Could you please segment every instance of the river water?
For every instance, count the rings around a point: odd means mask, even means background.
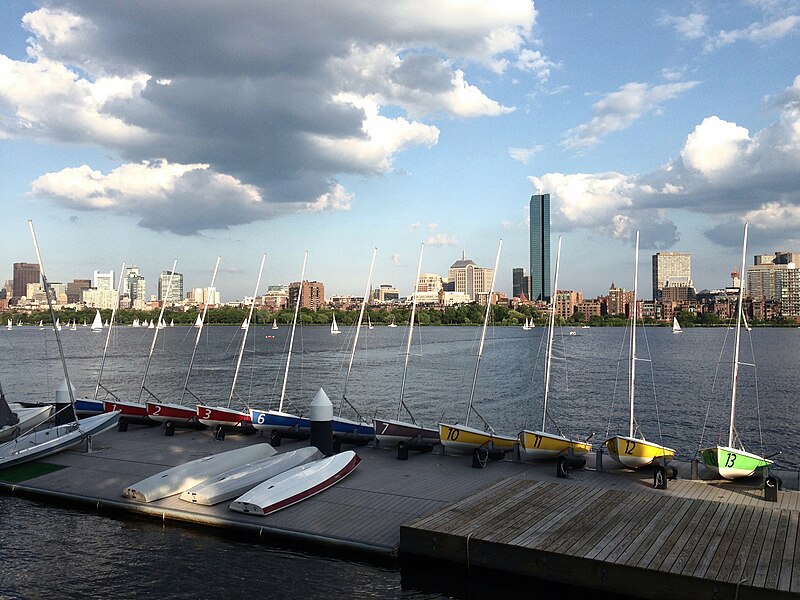
[[[243,542],[223,541],[212,534],[178,527],[163,528],[148,522],[120,520],[0,496],[0,554],[13,560],[0,561],[0,597],[38,598],[53,594],[52,577],[60,578],[59,597],[157,596],[170,597],[237,597],[267,589],[269,598],[309,593],[322,597],[431,597],[401,585],[399,571],[282,551]],[[677,449],[679,459],[689,460],[700,446],[727,440],[734,331],[727,328],[692,328],[677,336],[667,328],[639,329],[636,369],[635,416],[645,437]],[[561,328],[555,338],[548,426],[583,438],[592,433],[598,446],[607,434],[626,433],[629,412],[627,331],[622,328]],[[796,468],[800,454],[795,406],[798,390],[797,366],[800,362],[800,329],[758,328],[742,335],[736,429],[747,448],[768,455],[781,450],[780,465]],[[539,428],[542,420],[544,329],[498,328],[488,329],[474,396],[474,406],[498,433],[515,434],[524,426]],[[404,399],[417,419],[432,425],[442,419],[465,421],[481,332],[479,327],[417,327],[410,355]],[[197,331],[178,326],[160,331],[147,367],[154,329],[114,328],[103,375],[103,384],[122,399],[138,399],[146,369],[146,389],[164,401],[176,401],[181,395]],[[364,417],[396,415],[405,356],[405,328],[363,327],[345,391],[349,401]],[[320,326],[297,329],[286,389],[286,407],[306,407],[321,386],[337,406],[342,398],[355,328],[334,336]],[[0,350],[3,356],[2,383],[8,402],[50,400],[64,377],[53,332],[32,326],[0,331]],[[281,394],[290,328],[258,327],[252,328],[246,343],[232,405],[274,408]],[[242,335],[237,327],[206,327],[200,340],[188,388],[205,402],[228,402]],[[71,379],[80,395],[93,395],[106,335],[79,328],[60,332]],[[222,570],[231,581],[222,587],[217,574]],[[479,426],[480,420],[472,413],[469,424]],[[346,404],[342,414],[354,416]]]

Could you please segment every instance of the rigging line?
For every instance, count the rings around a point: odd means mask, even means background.
[[[754,349],[752,339],[752,334],[748,331],[748,337],[750,345],[753,364],[752,363],[754,377],[755,397],[757,410],[756,411],[761,456],[765,455],[762,430],[762,425],[760,415],[760,398],[758,388],[758,370],[756,365]]]
[[[656,386],[655,387],[654,369],[652,363],[652,356],[649,344],[649,339],[647,335],[643,320],[642,321],[642,330],[648,357],[647,361],[650,362],[650,369],[654,403],[658,430],[659,444],[663,445],[663,437],[660,419],[660,415],[658,405]]]
[[[629,325],[626,323],[624,335],[622,336],[619,351],[614,382],[614,387],[612,395],[612,400],[607,427],[606,438],[609,438],[611,422],[613,418],[614,408],[619,380],[620,365],[622,361],[622,355],[625,347],[625,343],[627,336],[627,329]]]

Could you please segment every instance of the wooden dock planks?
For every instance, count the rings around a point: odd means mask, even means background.
[[[506,479],[419,521],[402,527],[401,553],[428,555],[448,560],[467,561],[496,569],[529,569],[532,575],[542,577],[542,564],[548,564],[554,574],[573,573],[572,583],[611,590],[626,581],[651,582],[654,587],[642,597],[656,597],[680,580],[680,597],[693,598],[717,589],[734,593],[737,584],[767,598],[800,590],[800,567],[794,568],[800,549],[800,512],[787,508],[794,499],[785,497],[778,503],[766,503],[756,490],[688,481],[679,482],[673,493],[631,486],[620,489],[553,480],[546,483]],[[454,535],[446,545],[440,537],[434,552],[424,546],[429,536]],[[510,567],[509,552],[522,554]],[[494,557],[504,556],[507,564],[493,564]],[[630,587],[619,587],[618,593],[630,593]],[[602,582],[598,583],[598,573],[604,573]]]

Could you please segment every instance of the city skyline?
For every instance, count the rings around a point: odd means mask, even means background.
[[[373,278],[408,292],[415,271],[420,241],[426,243],[425,271],[442,273],[463,250],[477,264],[491,267],[498,239],[504,238],[497,288],[511,292],[512,268],[529,265],[528,201],[532,193],[551,194],[551,237],[563,236],[561,286],[598,296],[613,281],[628,288],[633,231],[641,231],[642,253],[680,251],[693,254],[692,276],[698,289],[721,286],[736,263],[743,219],[750,223],[750,255],[800,248],[800,139],[800,69],[792,58],[800,54],[800,12],[792,1],[736,2],[572,3],[569,11],[552,1],[446,3],[433,11],[419,0],[365,7],[347,2],[330,2],[320,20],[318,3],[300,1],[290,5],[242,2],[196,5],[189,20],[179,4],[131,1],[113,8],[98,2],[9,0],[0,19],[0,136],[4,162],[0,177],[0,199],[7,215],[0,247],[0,264],[34,260],[25,220],[34,219],[49,278],[66,280],[136,262],[152,281],[176,259],[189,287],[206,286],[216,257],[222,255],[218,285],[234,298],[253,293],[249,264],[266,251],[265,282],[296,281],[305,249],[309,251],[308,279],[324,281],[331,295],[361,294],[373,247],[379,248]]]

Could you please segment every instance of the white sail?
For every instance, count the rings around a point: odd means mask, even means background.
[[[678,321],[676,317],[673,318],[672,332],[675,333],[682,333],[682,330]]]
[[[12,319],[8,319],[7,322],[7,329],[12,331],[13,325]]]
[[[96,331],[98,332],[102,330],[103,324],[101,316],[99,310],[96,310],[96,314],[92,323],[91,328],[92,331]]]
[[[278,328],[276,320],[274,318],[272,326],[272,330],[277,330]]]
[[[200,315],[201,314],[198,314],[194,324],[194,327],[198,328],[202,327],[203,323],[203,321]]]
[[[249,322],[247,318],[246,317],[240,327],[241,330],[248,330],[249,326]]]
[[[330,330],[331,335],[334,335],[342,333],[341,332],[338,327],[335,316],[335,314],[334,313],[333,317]]]
[[[172,327],[174,327],[174,319],[171,319],[169,326]]]

